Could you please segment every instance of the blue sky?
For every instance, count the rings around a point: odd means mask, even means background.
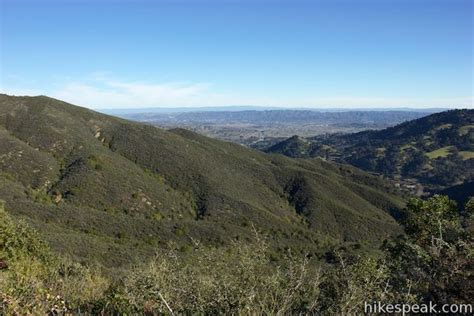
[[[107,108],[250,105],[298,107],[473,107],[473,0],[403,0],[225,1],[164,1],[74,0],[52,1],[1,0],[0,86],[1,92],[18,95],[44,94],[92,108]]]

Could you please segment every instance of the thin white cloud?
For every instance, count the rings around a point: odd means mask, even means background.
[[[52,92],[52,96],[75,104],[79,104],[97,108],[124,108],[161,106],[184,105],[192,105],[193,98],[195,98],[207,90],[207,85],[203,84],[181,84],[177,83],[157,84],[128,83],[115,81],[114,82],[104,81],[103,86],[99,87],[89,84],[77,82],[68,84],[56,91]]]
[[[209,83],[165,83],[133,82],[115,79],[105,72],[98,72],[90,75],[87,80],[78,80],[59,85],[48,91],[36,89],[19,89],[12,87],[0,89],[4,93],[15,95],[36,95],[43,94],[75,104],[97,109],[110,108],[176,107],[193,107],[239,105],[251,105],[285,107],[354,108],[412,107],[420,108],[435,107],[464,108],[473,108],[473,96],[455,98],[398,98],[376,97],[358,97],[344,96],[322,97],[289,98],[274,96],[267,97],[257,96],[244,96],[233,93],[217,93]]]

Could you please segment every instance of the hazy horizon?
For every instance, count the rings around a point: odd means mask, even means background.
[[[463,109],[461,108],[455,108],[439,107],[427,108],[419,107],[421,108],[409,107],[375,107],[371,108],[363,107],[292,107],[289,106],[285,107],[260,106],[256,105],[224,105],[220,106],[201,106],[179,107],[166,106],[158,107],[142,107],[120,108],[100,108],[95,110],[106,113],[121,112],[140,112],[144,113],[148,111],[167,112],[165,111],[175,112],[184,111],[188,112],[209,111],[258,111],[281,110],[296,110],[323,111],[335,112],[342,111],[410,111],[429,112],[444,111],[450,109]]]
[[[390,107],[354,107],[334,106],[302,106],[298,107],[286,106],[245,105],[228,105],[206,106],[201,106],[197,105],[193,106],[171,106],[167,105],[159,106],[152,106],[142,107],[138,105],[134,107],[93,107],[82,104],[75,104],[73,105],[84,107],[104,113],[127,112],[133,113],[151,111],[165,112],[169,110],[171,112],[178,112],[181,110],[188,112],[209,111],[218,111],[222,110],[233,111],[258,110],[295,110],[334,111],[412,111],[429,112],[444,111],[452,109],[471,109],[466,107],[412,107],[408,106]],[[54,97],[42,94],[40,95],[17,95],[5,93],[1,90],[0,94],[5,94],[10,96],[23,97],[37,97],[44,96],[54,98]],[[57,99],[63,101],[65,100]]]

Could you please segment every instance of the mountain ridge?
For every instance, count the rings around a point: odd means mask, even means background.
[[[181,129],[168,131],[98,113],[47,97],[20,98],[0,95],[0,199],[6,200],[6,207],[14,216],[25,218],[42,233],[56,251],[63,251],[86,261],[98,261],[109,266],[128,264],[138,257],[151,255],[156,247],[165,247],[170,242],[176,242],[185,250],[193,245],[189,240],[198,239],[210,244],[219,245],[235,238],[247,238],[253,225],[273,238],[276,251],[298,244],[301,250],[317,253],[330,244],[342,242],[360,242],[377,243],[385,236],[402,232],[394,217],[403,206],[402,200],[388,184],[351,167],[325,162],[319,159],[308,161],[295,160],[276,155],[269,155],[237,145],[215,140]]]
[[[280,153],[292,157],[321,157],[334,161],[350,164],[367,171],[386,175],[397,179],[402,178],[415,179],[430,192],[436,192],[454,185],[458,185],[465,181],[472,181],[474,166],[474,110],[450,110],[445,112],[437,113],[378,131],[365,131],[352,134],[329,135],[306,138],[290,138],[267,148],[266,152]]]

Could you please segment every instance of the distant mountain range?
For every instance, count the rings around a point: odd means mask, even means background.
[[[131,108],[119,108],[101,109],[97,111],[107,114],[114,115],[146,114],[167,113],[178,113],[201,112],[217,112],[252,111],[277,110],[281,110],[281,108],[277,107],[251,106],[217,106],[215,107],[165,107]]]
[[[290,107],[278,107],[256,106],[236,106],[195,107],[162,107],[140,108],[121,108],[99,109],[98,111],[106,114],[117,115],[152,114],[161,113],[185,113],[208,112],[228,112],[251,111],[270,111],[274,110],[279,111],[303,111],[326,112],[358,112],[362,111],[367,112],[403,111],[410,112],[434,113],[447,110],[447,108],[412,108],[408,107],[394,108],[346,108],[342,107],[338,108],[320,108]]]
[[[257,111],[253,110],[239,111],[211,111],[172,113],[132,113],[120,115],[121,117],[157,126],[163,128],[185,128],[206,136],[253,147],[257,143],[263,147],[268,143],[275,143],[295,134],[306,137],[328,133],[351,133],[371,129],[381,129],[428,115],[428,112],[400,111],[320,111],[304,109],[298,110],[281,110],[263,110]]]
[[[474,110],[450,110],[403,123],[396,126],[378,131],[366,131],[353,134],[335,135],[328,135],[305,138],[295,136],[273,145],[266,149],[267,152],[278,153],[297,158],[322,157],[330,161],[348,163],[364,170],[381,174],[399,180],[407,186],[412,187],[420,184],[424,190],[433,193],[457,185],[472,181],[474,177]],[[474,194],[471,189],[467,194]]]
[[[308,123],[315,124],[331,125],[335,124],[339,125],[358,124],[371,124],[375,126],[400,122],[426,116],[427,112],[401,111],[329,111],[295,110],[278,110],[248,111],[221,111],[170,113],[142,113],[128,114],[123,117],[135,120],[157,123],[173,123],[177,124],[185,122],[190,123],[250,123],[261,124],[265,123],[280,124]]]
[[[405,203],[399,192],[387,182],[353,167],[325,161],[321,159],[303,160],[268,154],[238,145],[211,139],[183,129],[166,130],[105,115],[46,97],[14,97],[0,94],[0,200],[6,201],[6,210],[16,218],[24,218],[36,228],[55,250],[71,255],[82,262],[100,262],[110,270],[153,255],[156,249],[175,242],[184,251],[193,247],[195,239],[210,245],[220,245],[235,239],[245,239],[252,235],[254,227],[270,237],[274,251],[284,252],[287,247],[321,257],[331,245],[358,243],[364,247],[373,247],[387,236],[401,233],[401,229],[395,218]]]

